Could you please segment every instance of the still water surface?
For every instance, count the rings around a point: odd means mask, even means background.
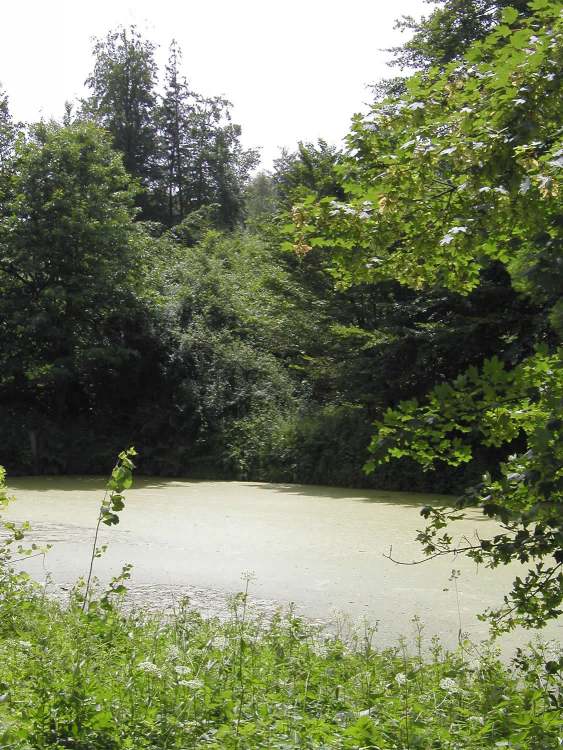
[[[104,528],[100,543],[109,543],[107,554],[96,562],[96,570],[102,581],[117,572],[125,562],[133,563],[132,596],[147,606],[162,606],[184,594],[189,594],[194,604],[209,614],[221,613],[227,594],[242,590],[241,574],[252,570],[251,594],[264,611],[294,601],[303,616],[331,622],[338,611],[356,620],[363,618],[379,622],[378,643],[385,645],[395,643],[398,635],[412,633],[411,617],[416,613],[424,620],[428,634],[438,633],[451,646],[456,641],[460,620],[463,631],[475,638],[486,636],[486,626],[475,618],[486,606],[499,604],[518,568],[480,569],[464,558],[438,559],[410,567],[397,565],[384,557],[392,544],[394,557],[406,561],[420,558],[420,548],[415,539],[416,529],[424,525],[419,513],[422,505],[446,500],[440,496],[280,484],[192,481],[140,478],[126,494],[126,505],[118,527]],[[27,569],[38,579],[44,579],[47,570],[53,574],[53,590],[60,591],[86,572],[104,480],[89,477],[41,478],[12,479],[10,489],[18,501],[12,505],[11,518],[32,522],[34,540],[54,544],[46,559],[27,561]],[[476,514],[456,527],[458,535],[487,534],[496,526]],[[457,595],[449,576],[453,568],[461,571]],[[555,623],[543,635],[557,639],[562,629]],[[512,645],[522,638],[512,637]]]

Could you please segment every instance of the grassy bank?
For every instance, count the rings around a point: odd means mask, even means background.
[[[288,613],[264,624],[248,618],[244,592],[233,599],[229,621],[206,620],[184,604],[169,618],[122,611],[118,594],[97,594],[86,612],[82,611],[80,588],[68,609],[48,600],[26,582],[14,578],[3,581],[0,619],[0,747],[27,750],[42,748],[112,749],[233,748],[367,748],[386,750],[408,748],[459,748],[464,750],[507,747],[523,750],[548,750],[560,746],[560,723],[556,700],[560,677],[541,649],[531,649],[508,667],[500,662],[493,649],[447,652],[435,641],[426,650],[422,633],[410,644],[399,642],[396,648],[380,651],[374,647],[369,629],[347,642],[326,635]]]

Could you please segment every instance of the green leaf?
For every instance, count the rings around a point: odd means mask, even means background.
[[[518,11],[514,8],[510,6],[503,8],[501,16],[503,22],[507,24],[511,25],[518,19],[519,15]]]
[[[525,48],[529,42],[530,38],[530,33],[527,29],[522,29],[515,32],[512,36],[509,41],[511,46],[519,50]]]
[[[94,729],[106,729],[112,727],[114,724],[114,720],[112,714],[108,710],[104,710],[97,713],[91,718],[89,722],[90,726]]]
[[[110,497],[111,506],[114,511],[119,511],[123,510],[124,506],[124,499],[122,495],[118,494],[115,494]]]
[[[119,524],[119,517],[116,513],[106,512],[103,517],[102,522],[106,525],[110,526]]]

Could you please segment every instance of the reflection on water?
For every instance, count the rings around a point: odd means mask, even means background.
[[[224,608],[225,594],[242,589],[241,573],[254,570],[253,594],[266,608],[295,601],[303,615],[329,621],[336,610],[379,621],[379,640],[386,644],[395,642],[398,634],[410,631],[410,620],[417,612],[426,623],[428,630],[454,643],[459,629],[458,600],[449,580],[452,568],[460,569],[459,590],[462,629],[477,637],[486,636],[486,627],[476,620],[476,612],[499,603],[518,569],[514,567],[480,571],[467,559],[439,559],[413,567],[397,566],[384,557],[392,544],[394,558],[410,561],[420,557],[420,549],[415,540],[416,529],[424,525],[418,510],[425,504],[444,504],[448,498],[432,495],[353,490],[341,488],[243,482],[178,481],[155,478],[140,478],[126,495],[126,505],[118,527],[103,528],[100,544],[109,543],[108,553],[95,564],[102,579],[116,573],[125,562],[134,563],[133,593],[143,605],[163,606],[179,591],[197,591],[197,607],[214,614]],[[45,562],[56,583],[67,586],[86,570],[105,479],[88,477],[15,478],[10,485],[18,500],[10,512],[15,519],[32,521],[34,538],[41,543],[55,542]],[[495,525],[476,514],[454,527],[459,536],[472,536],[477,525],[481,537],[494,531]],[[38,578],[45,575],[42,558],[28,561],[28,569]],[[549,635],[559,632],[554,624]]]

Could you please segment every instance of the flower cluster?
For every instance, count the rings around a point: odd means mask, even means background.
[[[449,693],[455,693],[459,692],[459,688],[456,681],[448,677],[444,677],[440,682],[440,688],[445,691]]]
[[[153,663],[148,661],[145,661],[138,664],[137,669],[142,672],[146,673],[159,678],[162,676],[161,670]]]

